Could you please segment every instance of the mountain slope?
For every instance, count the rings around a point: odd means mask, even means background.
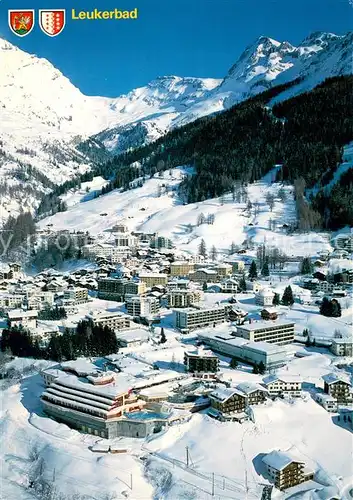
[[[94,163],[107,154],[104,148],[115,154],[154,141],[170,130],[190,122],[200,117],[227,109],[235,103],[277,84],[301,78],[299,83],[283,94],[284,97],[309,89],[328,76],[351,73],[350,50],[352,46],[352,33],[340,37],[325,33],[316,33],[305,39],[297,48],[286,42],[281,43],[266,37],[261,37],[248,47],[222,80],[217,79],[170,76],[157,78],[148,84],[117,98],[91,97],[83,95],[69,80],[48,61],[26,53],[0,38],[0,220],[7,218],[9,212],[16,213],[20,208],[33,210],[37,206],[42,195],[53,187],[91,168]],[[80,147],[81,141],[86,141],[84,148]]]

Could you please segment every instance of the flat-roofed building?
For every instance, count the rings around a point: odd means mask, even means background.
[[[119,312],[100,311],[96,311],[86,315],[86,319],[92,321],[94,325],[97,325],[110,328],[112,330],[122,330],[130,328],[130,318],[126,315]]]
[[[176,310],[176,327],[181,330],[191,330],[217,324],[222,323],[226,321],[226,310],[225,306],[216,306],[208,308],[188,308],[184,310]]]
[[[98,298],[108,300],[115,300],[119,302],[123,302],[125,298],[125,295],[140,295],[146,292],[146,284],[141,281],[137,281],[129,280],[122,278],[114,278],[109,277],[105,278],[98,279]]]
[[[138,245],[138,241],[137,237],[132,235],[125,232],[119,233],[118,232],[114,234],[115,240],[115,244],[117,247],[128,248],[134,248]]]
[[[168,277],[167,274],[161,273],[151,273],[143,272],[139,274],[139,279],[146,284],[146,287],[150,288],[156,285],[166,285],[168,281]]]
[[[136,296],[126,297],[126,307],[128,314],[133,316],[148,317],[152,316],[158,313],[160,309],[160,304],[158,299],[154,297]]]
[[[194,267],[195,267],[194,263],[186,261],[175,261],[170,264],[170,272],[171,276],[181,277],[186,276],[191,272],[194,271]]]
[[[25,295],[19,294],[18,294],[5,293],[0,295],[0,307],[5,309],[8,308],[10,309],[15,308],[19,308],[23,306],[25,299]]]
[[[285,366],[291,355],[288,351],[285,346],[276,345],[265,342],[254,342],[227,334],[219,334],[210,330],[209,332],[199,333],[198,338],[202,343],[211,347],[214,351],[253,365],[259,365],[263,363],[266,370]]]
[[[88,291],[86,288],[76,287],[72,287],[65,290],[64,291],[64,300],[70,300],[74,301],[75,304],[79,304],[84,303],[88,301]]]
[[[346,337],[342,338],[332,338],[331,352],[336,355],[339,356],[353,356],[353,338],[351,337]]]
[[[106,438],[118,436],[117,419],[121,418],[125,413],[142,409],[145,403],[132,395],[129,383],[122,375],[117,377],[113,373],[110,377],[108,372],[103,372],[83,381],[72,375],[63,375],[53,380],[43,393],[41,397],[45,412],[59,421],[84,432]]]
[[[193,349],[194,350],[185,351],[184,356],[184,364],[188,372],[195,374],[216,373],[219,369],[219,358],[210,350],[208,350],[203,348]]]
[[[180,308],[184,308],[200,303],[203,299],[203,292],[200,290],[183,289],[185,290],[174,289],[176,290],[170,290],[167,295],[168,307]]]
[[[237,326],[236,336],[255,342],[263,341],[280,345],[288,344],[294,342],[294,329],[295,323],[284,321],[277,321],[269,323],[268,321],[257,321],[245,325]]]

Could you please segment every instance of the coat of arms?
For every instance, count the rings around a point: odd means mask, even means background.
[[[11,30],[14,34],[18,36],[23,37],[29,34],[32,30],[34,26],[34,10],[8,10],[8,18],[9,26]]]
[[[49,36],[53,37],[59,35],[63,31],[65,24],[65,9],[48,10],[40,9],[39,12],[39,23],[41,28],[43,32]]]

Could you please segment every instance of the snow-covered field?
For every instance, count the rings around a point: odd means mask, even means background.
[[[205,240],[208,249],[215,245],[219,252],[228,252],[231,244],[241,245],[245,241],[277,247],[290,256],[299,256],[314,255],[319,252],[332,250],[327,233],[313,233],[288,235],[282,226],[295,221],[295,206],[291,186],[283,186],[287,196],[283,203],[278,197],[278,192],[282,186],[278,183],[272,183],[275,172],[271,172],[260,181],[248,186],[248,196],[253,206],[250,212],[246,209],[246,204],[234,202],[230,193],[224,197],[186,205],[182,204],[177,195],[176,190],[184,174],[190,175],[189,169],[179,168],[164,172],[164,176],[147,180],[142,187],[123,192],[117,190],[95,199],[87,201],[82,189],[78,192],[72,192],[65,196],[65,200],[69,207],[67,211],[44,219],[38,225],[43,228],[52,223],[51,229],[56,230],[63,229],[89,231],[92,235],[99,236],[100,241],[108,240],[110,235],[107,230],[119,221],[126,223],[130,230],[136,230],[149,233],[155,232],[172,238],[178,249],[196,253],[201,240]],[[214,224],[197,225],[198,217],[202,214],[215,216]],[[275,195],[275,202],[272,212],[266,202],[267,193]],[[100,177],[92,182],[92,190],[103,183]],[[269,229],[270,221],[277,226],[274,230]],[[259,209],[255,215],[256,204]]]

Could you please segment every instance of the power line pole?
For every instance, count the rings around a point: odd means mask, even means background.
[[[130,488],[132,491],[133,487],[133,475],[134,474],[130,473]]]
[[[189,467],[189,449],[187,445],[186,450],[186,466]]]
[[[215,475],[213,471],[212,473],[212,496],[214,496],[215,492]]]

